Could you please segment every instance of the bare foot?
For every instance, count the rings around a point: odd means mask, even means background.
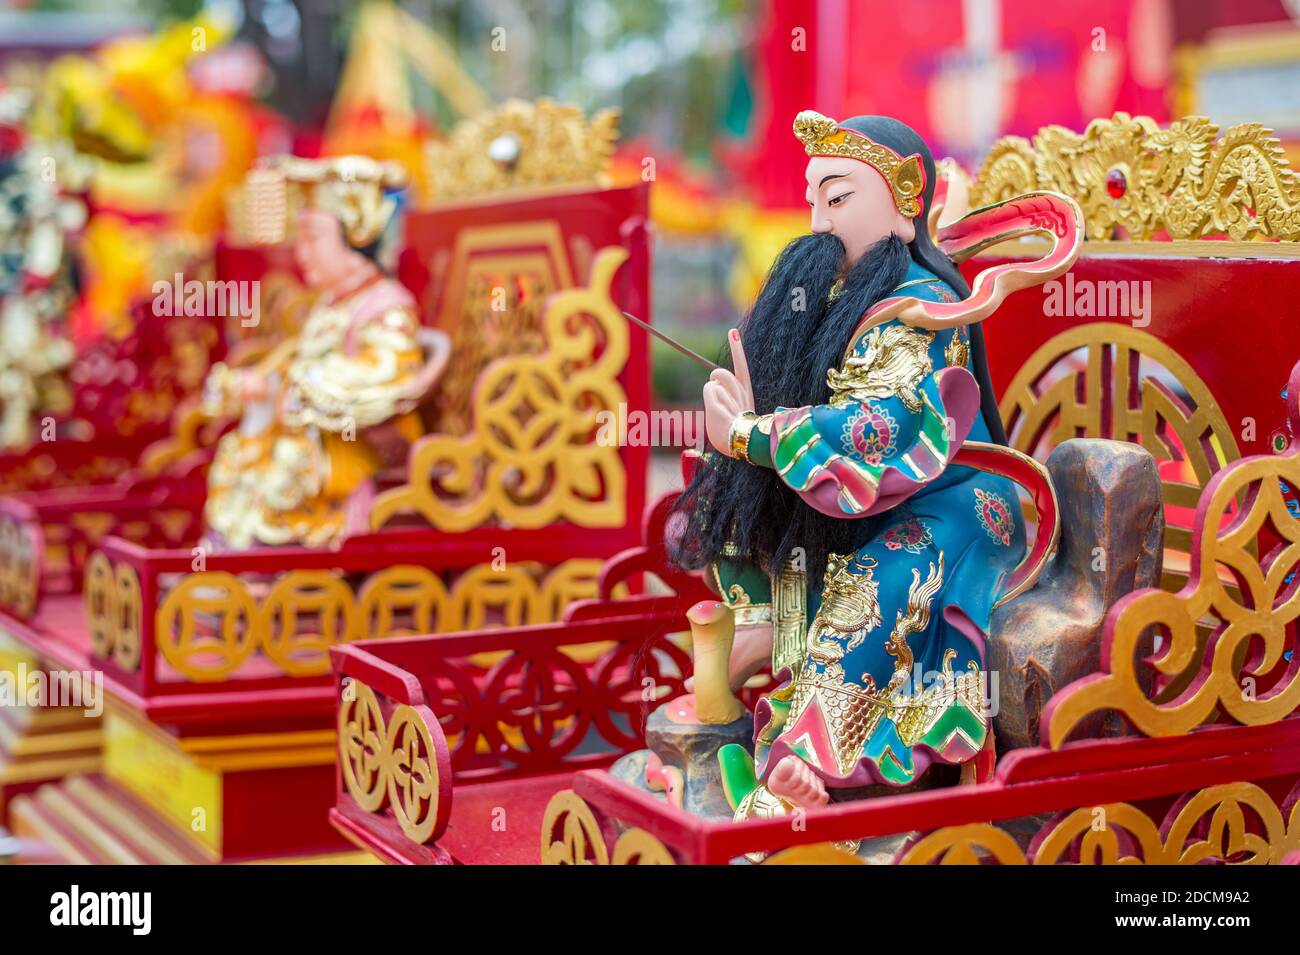
[[[829,798],[824,783],[808,765],[797,757],[789,755],[780,760],[769,777],[766,785],[770,792],[792,804],[804,808],[813,808],[827,805]]]

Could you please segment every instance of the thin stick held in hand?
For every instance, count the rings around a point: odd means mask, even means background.
[[[669,336],[627,312],[623,311],[623,315],[634,324],[672,347],[680,353],[712,370],[720,368],[720,366],[698,354],[694,351],[676,341]]]

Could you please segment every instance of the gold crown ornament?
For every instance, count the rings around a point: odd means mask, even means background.
[[[379,161],[365,156],[352,155],[319,159],[285,156],[269,159],[250,170],[241,186],[231,194],[228,211],[229,231],[236,244],[269,245],[284,243],[293,236],[298,214],[309,209],[327,212],[340,220],[346,240],[354,248],[364,248],[379,239],[396,210],[396,199],[385,191],[406,185],[405,172],[396,163]]]
[[[618,137],[618,109],[601,109],[589,118],[578,108],[543,98],[535,102],[509,100],[487,112],[458,123],[445,140],[430,143],[426,152],[426,164],[436,203],[498,194],[607,185],[609,162]]]
[[[837,122],[813,110],[804,110],[797,115],[793,124],[794,134],[804,146],[807,155],[852,158],[866,163],[876,169],[890,186],[897,209],[904,217],[913,218],[921,213],[920,199],[926,184],[923,160],[918,153],[904,158],[887,146],[875,142],[862,133],[840,127]]]

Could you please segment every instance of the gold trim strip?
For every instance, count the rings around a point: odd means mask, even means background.
[[[1152,257],[1239,260],[1244,259],[1277,260],[1300,260],[1300,241],[1170,240],[1166,241],[1108,240],[1089,240],[1080,245],[1080,258],[1103,258],[1112,257],[1129,258]],[[1008,242],[1000,246],[992,246],[982,251],[979,255],[1017,260],[1034,260],[1042,257],[1044,251],[1050,248],[1050,241],[1035,236]]]
[[[76,773],[95,773],[100,771],[102,763],[102,756],[98,752],[84,757],[44,760],[25,760],[20,763],[0,762],[0,785],[5,785],[45,780],[55,780]]]
[[[253,749],[291,748],[296,745],[307,746],[325,745],[333,748],[336,734],[331,730],[312,731],[293,731],[277,733],[179,738],[180,750],[189,753],[235,752]]]

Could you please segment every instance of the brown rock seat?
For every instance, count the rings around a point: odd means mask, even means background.
[[[1114,603],[1130,591],[1160,585],[1164,520],[1159,474],[1152,454],[1135,443],[1099,439],[1071,439],[1058,446],[1046,463],[1059,499],[1061,534],[1058,553],[1031,590],[993,612],[987,658],[989,673],[997,675],[1000,704],[993,721],[998,751],[1039,745],[1039,718],[1050,697],[1065,685],[1099,669],[1103,620]],[[1122,735],[1126,728],[1119,717],[1099,714],[1080,734],[1096,736]]]

